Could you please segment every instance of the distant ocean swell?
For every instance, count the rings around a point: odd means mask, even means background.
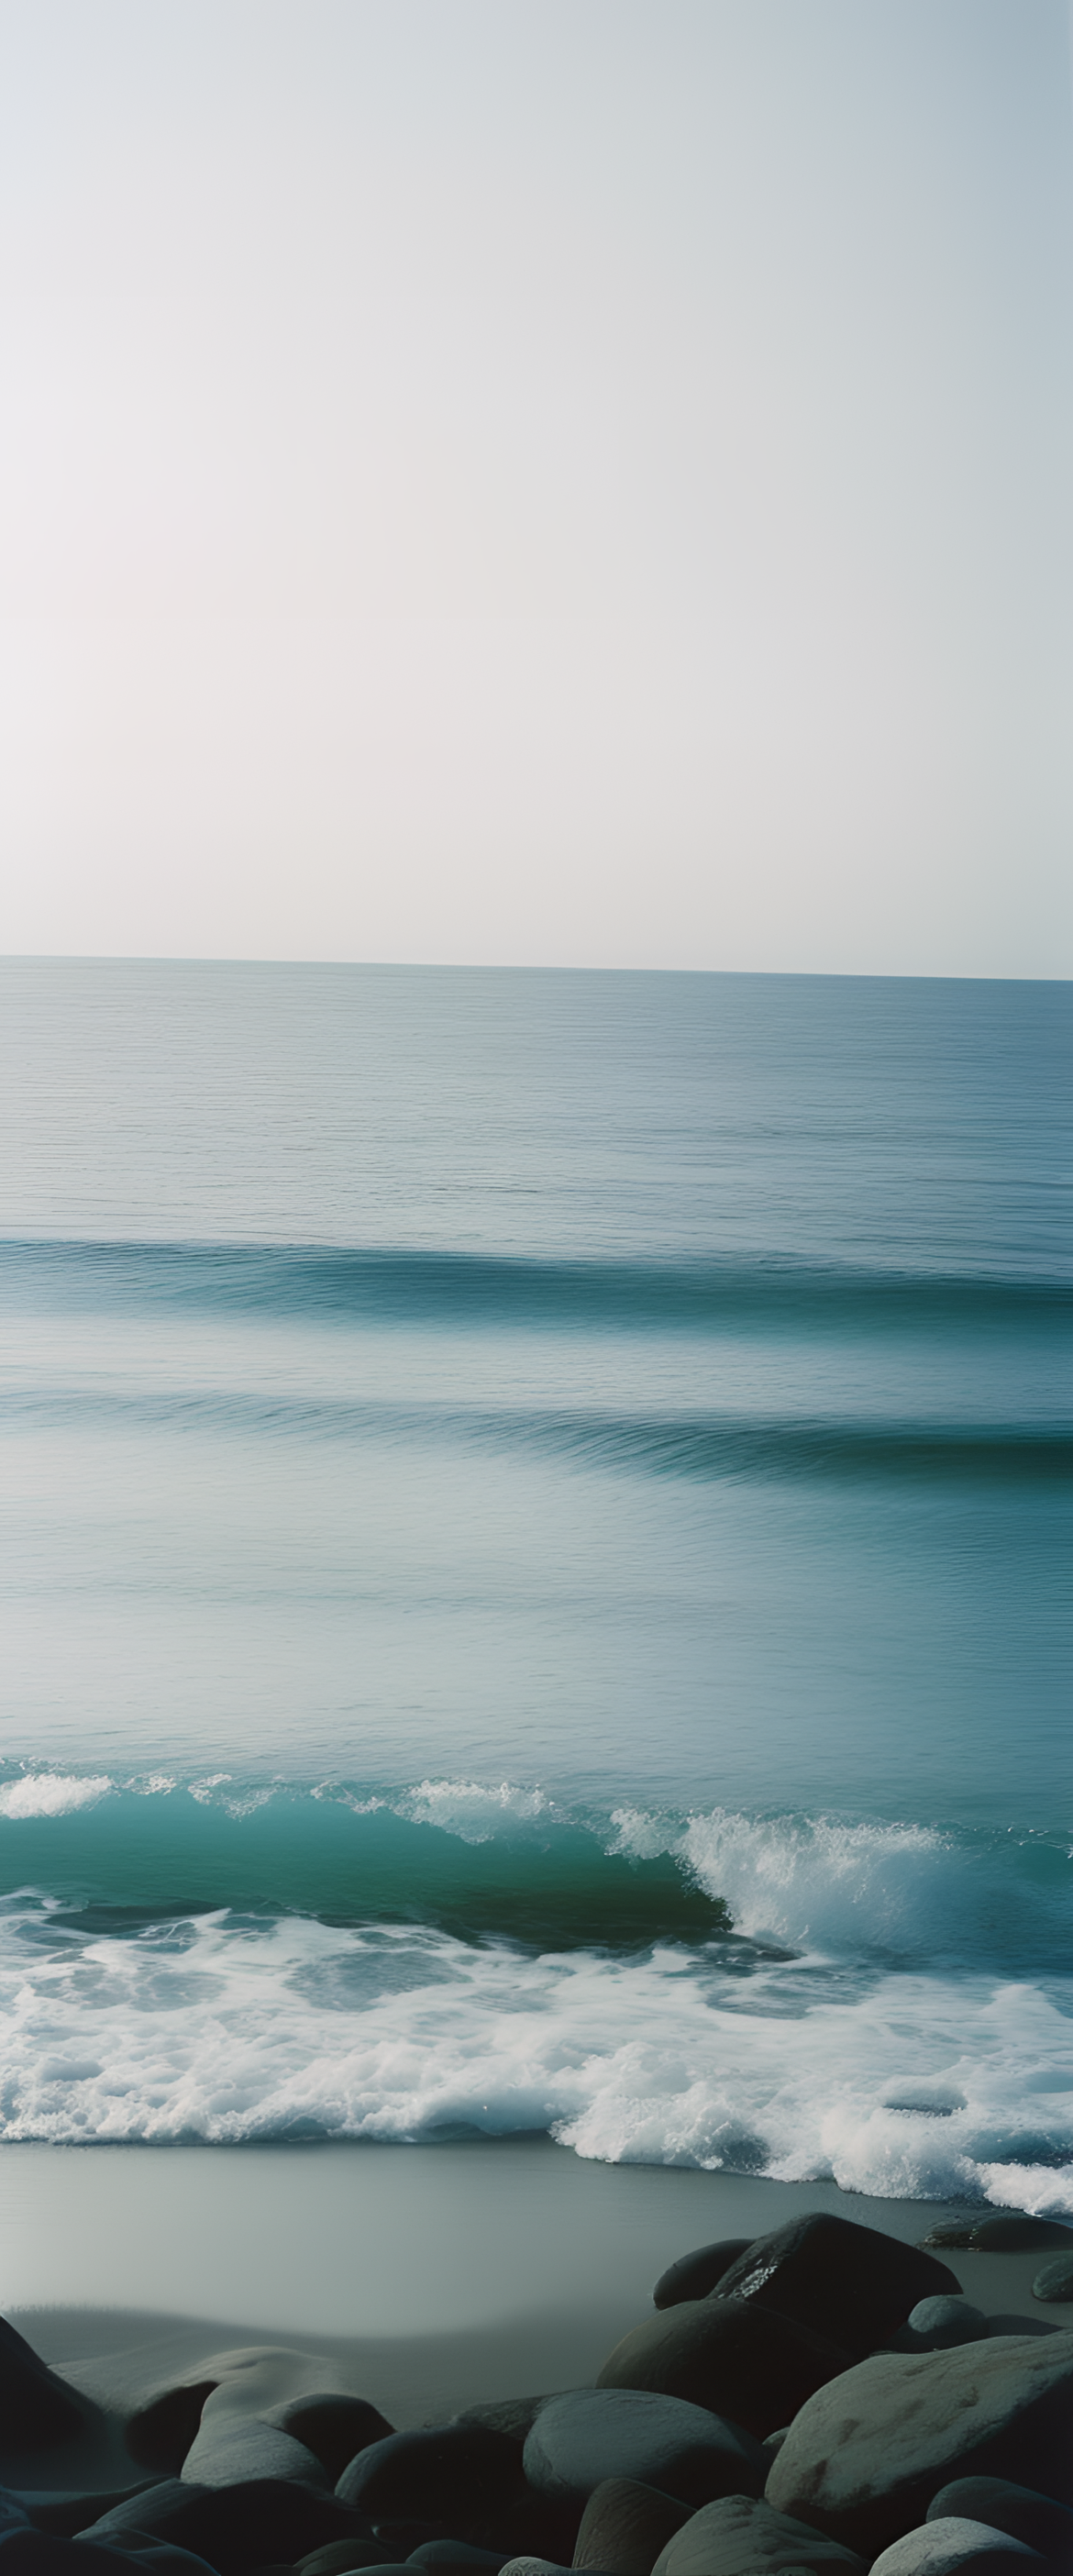
[[[331,1442],[451,1440],[476,1449],[497,1449],[574,1464],[709,1481],[743,1476],[801,1478],[1067,1484],[1073,1481],[1073,1423],[953,1422],[840,1417],[765,1418],[704,1411],[693,1414],[619,1413],[590,1408],[417,1404],[371,1399],[360,1402],[257,1394],[240,1389],[132,1391],[54,1387],[7,1391],[0,1398],[0,1425],[73,1428],[80,1422],[121,1429],[195,1431],[259,1438]]]
[[[726,1256],[678,1260],[537,1258],[456,1251],[150,1241],[0,1239],[0,1297],[68,1310],[179,1311],[324,1322],[517,1324],[525,1327],[711,1331],[741,1323],[750,1331],[936,1329],[1068,1328],[1073,1318],[1073,1291],[1060,1268],[1045,1262],[1038,1271],[970,1267],[953,1273],[892,1259],[888,1265]]]
[[[81,1776],[7,1767],[0,1798],[0,2132],[6,2139],[204,2141],[297,2137],[409,2140],[544,2130],[585,2156],[835,2179],[846,2190],[901,2196],[959,2196],[1073,2214],[1073,2080],[1070,1983],[1052,1974],[1073,1859],[1061,1839],[784,1816],[567,1811],[538,1788],[429,1779],[397,1792],[332,1780],[303,1789],[256,1779]]]

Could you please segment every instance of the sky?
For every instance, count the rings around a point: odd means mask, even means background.
[[[0,946],[4,951],[1031,976],[1073,973],[1073,97],[1067,0],[0,0]]]

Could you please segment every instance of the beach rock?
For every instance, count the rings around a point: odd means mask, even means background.
[[[331,2483],[322,2464],[310,2448],[287,2431],[269,2423],[251,2406],[248,2390],[225,2385],[217,2388],[205,2403],[198,2432],[182,2465],[181,2480],[214,2489],[257,2480],[286,2480],[329,2491]]]
[[[616,2347],[598,2375],[598,2388],[634,2388],[682,2398],[744,2428],[758,2439],[793,2417],[815,2390],[851,2366],[852,2354],[790,2318],[774,2314],[757,2302],[721,2297],[682,2303],[636,2327]]]
[[[28,2529],[0,2535],[0,2568],[5,2576],[110,2576],[132,2576],[132,2570],[144,2569],[148,2576],[214,2576],[207,2560],[170,2544],[155,2544],[147,2539],[143,2547],[124,2550],[64,2538]]]
[[[567,2391],[495,2401],[470,2407],[449,2419],[453,2425],[474,2425],[505,2433],[523,2445],[538,2415],[554,2396],[572,2393]]]
[[[124,2427],[124,2443],[131,2457],[139,2464],[166,2474],[178,2474],[199,2430],[203,2406],[219,2384],[214,2377],[170,2387],[129,2416]]]
[[[858,2358],[889,2340],[919,2301],[935,2296],[960,2295],[960,2284],[947,2267],[919,2249],[875,2230],[827,2213],[807,2214],[755,2242],[725,2275],[718,2295],[757,2303],[826,2336]]]
[[[1012,2479],[1065,2502],[1073,2502],[1073,2446],[1068,2438],[1073,2383],[1073,2333],[1048,2338],[992,2340],[919,2356],[875,2355],[811,2397],[795,2419],[769,2473],[765,2495],[776,2508],[811,2522],[866,2554],[879,2551],[923,2521],[932,2498],[953,2479],[980,2474]]]
[[[1050,2336],[1063,2330],[1059,2322],[1014,2313],[990,2314],[987,2319],[987,2333],[989,2337],[1033,2337]]]
[[[581,2504],[540,2493],[522,2480],[516,2493],[479,2502],[461,2535],[475,2545],[503,2553],[503,2557],[538,2556],[568,2565],[572,2557],[581,2518]]]
[[[154,2491],[152,2483],[143,2480],[136,2485],[109,2491],[18,2490],[16,2500],[33,2527],[62,2537],[73,2537],[85,2528],[87,2522],[131,2499]],[[0,2494],[11,2500],[12,2491],[0,2489]]]
[[[573,2557],[574,2569],[610,2571],[610,2576],[648,2576],[662,2548],[690,2516],[691,2508],[631,2477],[618,2477],[606,2480],[591,2493],[583,2513]]]
[[[986,2314],[964,2298],[942,2295],[920,2301],[911,2312],[906,2324],[890,2337],[888,2347],[891,2351],[916,2352],[945,2349],[984,2338],[990,2329]]]
[[[997,2215],[983,2220],[975,2227],[970,2241],[973,2250],[989,2252],[1033,2250],[1046,2247],[1062,2248],[1073,2254],[1073,2231],[1057,2222],[1034,2217]]]
[[[364,2540],[347,2539],[333,2541],[308,2554],[297,2562],[301,2576],[350,2576],[350,2571],[382,2566],[385,2562],[382,2546],[371,2536]]]
[[[505,2561],[501,2576],[572,2576],[569,2566],[539,2557],[523,2555]]]
[[[77,2439],[90,2425],[100,2421],[98,2410],[53,2375],[49,2368],[6,2320],[0,2318],[0,2446],[6,2452],[37,2449]]]
[[[449,2425],[395,2433],[362,2449],[337,2480],[336,2494],[341,2503],[357,2508],[375,2522],[390,2515],[422,2517],[450,2525],[460,2510],[467,2521],[476,2506],[484,2507],[519,2484],[518,2444],[510,2436],[481,2425]],[[470,2536],[464,2527],[459,2536]]]
[[[1008,2480],[982,2476],[955,2480],[939,2491],[928,2506],[927,2522],[957,2515],[988,2524],[1026,2543],[1062,2568],[1073,2567],[1073,2511],[1053,2499]]]
[[[1063,2247],[1073,2252],[1073,2231],[1059,2222],[1015,2215],[970,2215],[962,2219],[949,2219],[938,2222],[921,2241],[921,2249],[943,2246],[989,2252],[1033,2250],[1037,2247]]]
[[[812,2576],[864,2576],[863,2563],[854,2553],[808,2526],[773,2509],[767,2502],[734,2495],[705,2506],[669,2541],[655,2562],[653,2576],[768,2576],[768,2571],[812,2571]]]
[[[695,2300],[708,2296],[736,2260],[748,2251],[753,2239],[727,2238],[699,2248],[673,2262],[657,2280],[652,2294],[655,2307],[662,2310],[686,2300]]]
[[[1034,2567],[1042,2575],[1047,2563],[1034,2550],[1002,2531],[972,2519],[952,2516],[918,2525],[894,2543],[873,2562],[873,2576],[960,2576],[960,2570],[971,2576],[1030,2576]]]
[[[436,2570],[457,2571],[457,2576],[490,2576],[496,2576],[507,2562],[503,2553],[480,2549],[471,2544],[450,2539],[437,2539],[423,2544],[411,2553],[407,2563],[412,2566]]]
[[[450,2537],[442,2522],[410,2519],[385,2519],[372,2526],[374,2545],[378,2548],[380,2559],[396,2561],[408,2560],[416,2549]]]
[[[1042,2302],[1073,2301],[1073,2250],[1044,2266],[1032,2281],[1032,2296]]]
[[[314,2391],[286,2399],[264,2410],[260,2420],[304,2445],[314,2456],[333,2484],[350,2461],[375,2441],[389,2437],[395,2429],[371,2402],[346,2394]]]
[[[675,2397],[627,2387],[576,2391],[555,2400],[542,2410],[525,2444],[523,2459],[526,2480],[539,2492],[581,2505],[606,2481],[631,2478],[695,2506],[722,2494],[761,2494],[768,2465],[756,2439],[704,2408]]]
[[[122,2547],[131,2531],[143,2531],[154,2539],[167,2540],[205,2558],[220,2576],[244,2576],[263,2562],[280,2561],[291,2564],[332,2540],[367,2536],[367,2526],[332,2495],[311,2490],[287,2480],[256,2480],[222,2488],[196,2487],[181,2479],[168,2479],[102,2515],[77,2536]]]

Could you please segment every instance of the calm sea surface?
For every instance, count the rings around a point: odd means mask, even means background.
[[[707,2165],[899,2196],[957,2194],[1073,2214],[1072,1797],[1069,1708],[1071,987],[1058,984],[26,961],[0,966],[4,1096],[0,1271],[4,1651],[0,1695],[0,2136],[47,2139],[430,2138],[547,2130],[586,2157]]]

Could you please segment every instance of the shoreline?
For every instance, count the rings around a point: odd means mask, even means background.
[[[10,2148],[0,2162],[0,2262],[36,2206],[38,2267],[54,2294],[13,2296],[0,2273],[0,2310],[57,2374],[104,2409],[109,2427],[96,2442],[0,2462],[7,2483],[54,2491],[130,2486],[139,2474],[122,2446],[122,2423],[150,2383],[198,2375],[208,2357],[243,2347],[323,2358],[332,2384],[369,2400],[402,2430],[486,2401],[590,2384],[618,2339],[651,2312],[652,2283],[669,2262],[714,2237],[762,2235],[807,2211],[823,2210],[915,2245],[940,2218],[990,2214],[961,2204],[865,2200],[828,2184],[797,2184],[671,2168],[587,2164],[545,2139],[426,2148],[301,2146],[200,2150]],[[1044,2258],[1032,2251],[983,2254],[943,2248],[942,2259],[997,2332],[1034,2335],[1073,2325],[1073,2301],[1044,2307],[1032,2299],[1031,2283]],[[67,2296],[55,2296],[67,2263]],[[113,2295],[101,2295],[110,2264]],[[251,2295],[233,2295],[244,2276]],[[182,2277],[182,2295],[164,2295]]]

